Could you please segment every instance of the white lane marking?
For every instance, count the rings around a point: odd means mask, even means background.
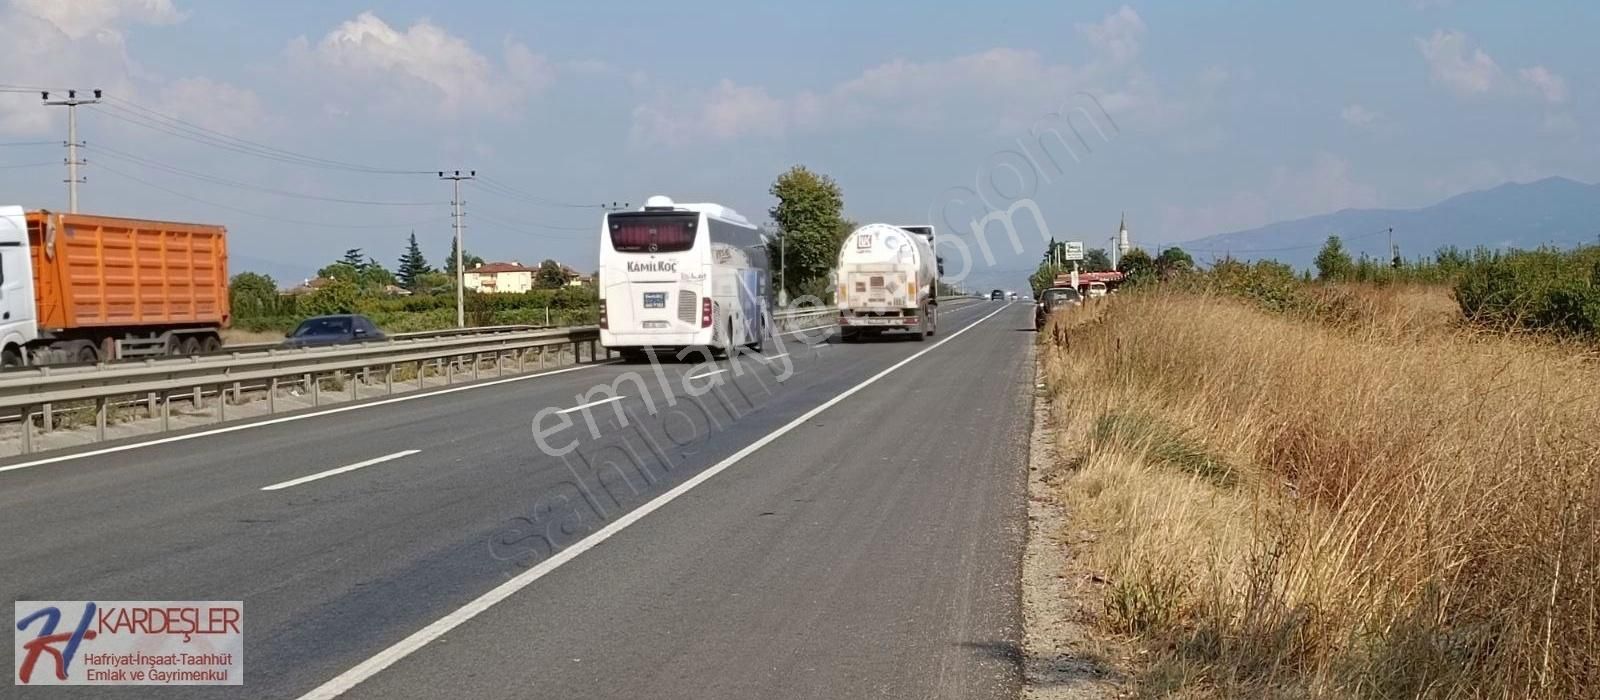
[[[717,369],[719,370],[710,371],[699,374],[689,376],[688,379],[698,379],[717,375],[729,371],[725,369]]]
[[[329,415],[407,401],[422,399],[508,383],[613,365],[617,361],[607,361],[601,363],[572,367],[516,377],[507,378],[407,395],[353,405],[341,406],[313,412],[288,416],[145,441],[29,461],[0,467],[0,473],[126,451],[146,447],[188,440]],[[789,336],[824,328],[821,326],[779,334]],[[966,306],[962,310],[980,307]]]
[[[763,356],[763,359],[768,361],[780,359],[789,356],[789,353],[781,353],[781,354],[769,356]]]
[[[337,697],[533,583],[557,568],[613,536],[796,428],[805,424],[819,414],[895,371],[947,343],[1008,308],[1004,305],[996,310],[839,394],[664,493],[613,521],[594,533],[432,623],[302,696],[300,700],[325,700]]]
[[[587,408],[612,402],[621,400],[628,397],[622,395],[618,395],[608,398],[588,403],[557,411],[557,414],[565,414],[581,410]]]
[[[219,428],[193,433],[165,437],[148,441],[104,448],[85,452],[46,458],[0,467],[0,472],[10,471],[131,450],[144,447],[183,441],[255,428],[408,401],[421,399],[508,383],[612,365],[616,362],[607,361],[602,363],[572,367],[523,376],[513,377],[395,397],[371,402],[336,407],[323,410]]]
[[[410,449],[325,471],[263,487],[259,490],[266,491],[273,491],[291,487],[393,460],[419,453],[420,450]]]

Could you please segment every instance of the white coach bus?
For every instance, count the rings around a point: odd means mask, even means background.
[[[651,196],[639,211],[610,212],[604,216],[599,254],[600,341],[603,346],[621,352],[625,358],[639,359],[647,349],[676,352],[686,348],[706,348],[725,355],[742,345],[759,351],[771,328],[768,257],[764,232],[732,209],[711,203],[675,204],[668,196]]]

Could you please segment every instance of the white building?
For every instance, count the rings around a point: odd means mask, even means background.
[[[524,293],[534,289],[537,269],[524,266],[518,261],[486,263],[466,271],[462,277],[465,288],[483,293]]]

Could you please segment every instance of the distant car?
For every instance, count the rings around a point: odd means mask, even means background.
[[[1004,291],[996,289],[992,291],[989,297],[991,301],[1005,301],[1006,296]]]
[[[1104,282],[1093,282],[1088,285],[1088,296],[1091,298],[1099,298],[1107,295],[1107,288]]]
[[[1040,330],[1048,319],[1051,313],[1064,307],[1081,305],[1084,301],[1076,289],[1069,287],[1049,288],[1040,295],[1040,300],[1035,306],[1035,331]]]
[[[1011,291],[1008,295],[1009,300],[1014,301],[1018,300],[1019,297],[1017,293]]]
[[[386,340],[387,336],[367,317],[355,314],[344,314],[313,317],[305,320],[288,335],[283,344],[286,348],[336,345]]]

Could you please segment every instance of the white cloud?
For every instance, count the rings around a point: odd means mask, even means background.
[[[401,32],[369,10],[338,25],[313,46],[304,36],[291,42],[286,51],[292,63],[323,84],[330,102],[376,96],[381,110],[393,114],[423,114],[448,117],[479,111],[502,112],[553,82],[555,70],[547,60],[518,42],[506,41],[499,65],[472,47],[468,42],[423,18]],[[331,103],[327,109],[345,109]]]
[[[1539,92],[1548,103],[1555,104],[1564,103],[1568,96],[1566,82],[1561,76],[1555,74],[1542,65],[1538,65],[1529,68],[1525,68],[1519,71],[1519,78]]]
[[[176,80],[166,85],[160,90],[158,111],[222,132],[232,134],[246,134],[259,129],[265,122],[266,114],[260,97],[251,90],[206,78],[192,77]]]
[[[1502,72],[1496,61],[1480,48],[1469,48],[1469,39],[1462,32],[1438,30],[1429,38],[1416,38],[1416,43],[1429,67],[1431,78],[1457,94],[1465,96],[1486,93],[1493,89],[1501,77]]]
[[[1258,187],[1234,192],[1214,202],[1195,207],[1169,205],[1163,208],[1162,235],[1168,240],[1192,239],[1208,235],[1248,229],[1277,221],[1296,219],[1351,208],[1370,208],[1380,204],[1377,187],[1359,182],[1354,176],[1349,161],[1329,153],[1318,153],[1307,167],[1299,169],[1280,167],[1273,170],[1269,179]]]
[[[78,39],[104,31],[115,31],[118,26],[127,23],[154,24],[172,24],[182,21],[185,15],[177,10],[170,0],[11,0],[12,7],[22,13],[44,20],[72,39]]]
[[[127,97],[134,93],[133,77],[139,70],[127,53],[124,33],[128,27],[141,24],[166,24],[181,21],[184,17],[172,7],[170,0],[11,0],[0,7],[0,26],[6,29],[7,42],[0,52],[0,74],[9,82],[55,88],[101,88],[109,94]],[[0,134],[37,135],[49,132],[60,124],[60,115],[40,106],[38,94],[0,93]]]
[[[1352,126],[1363,127],[1371,126],[1380,116],[1377,112],[1370,110],[1359,104],[1351,104],[1341,109],[1340,116],[1343,121]]]
[[[1139,52],[1146,27],[1141,17],[1130,7],[1125,5],[1098,23],[1076,25],[1075,29],[1096,48],[1115,62],[1124,63],[1133,60]]]
[[[704,91],[658,88],[657,97],[634,109],[634,142],[675,145],[700,140],[726,140],[755,135],[776,136],[795,130],[889,126],[916,129],[947,128],[964,120],[983,121],[981,128],[1021,129],[1068,97],[1084,90],[1094,94],[1112,114],[1141,110],[1150,120],[1170,116],[1155,95],[1155,88],[1132,63],[1139,53],[1146,25],[1135,11],[1125,6],[1097,23],[1081,25],[1076,29],[1096,51],[1094,59],[1082,65],[1051,63],[1036,51],[1001,47],[941,60],[918,62],[899,58],[866,69],[856,76],[819,91],[803,91],[785,96],[772,95],[762,86],[742,85],[725,80]],[[1207,90],[1217,90],[1227,79],[1227,71],[1214,67],[1200,76]]]

